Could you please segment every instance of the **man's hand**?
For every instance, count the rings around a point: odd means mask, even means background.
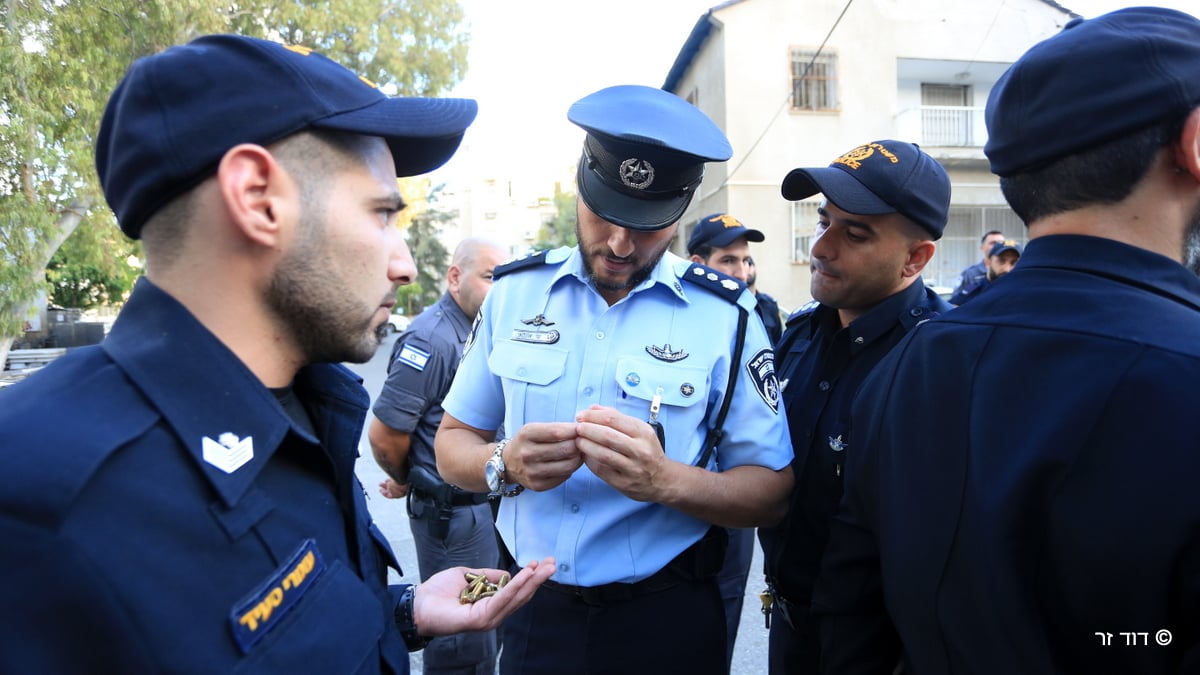
[[[653,429],[647,422],[619,412],[613,408],[594,405],[577,415],[577,434],[576,446],[583,455],[584,462],[595,475],[631,499],[647,502],[660,502],[661,487],[670,480],[667,476],[673,462],[666,457]]]
[[[555,571],[555,560],[551,557],[540,562],[532,560],[493,596],[482,598],[473,603],[462,604],[460,594],[467,587],[466,572],[482,573],[495,584],[505,572],[497,569],[474,570],[459,566],[439,572],[417,586],[414,595],[414,618],[421,636],[430,637],[469,631],[486,631],[498,627],[502,621],[530,600],[533,594]]]
[[[411,486],[407,483],[400,483],[391,478],[389,478],[379,484],[379,491],[382,496],[389,499],[396,499],[406,497]]]
[[[577,425],[573,423],[530,423],[522,427],[514,437],[510,439],[503,453],[506,467],[506,479],[508,483],[516,482],[530,490],[541,491],[552,489],[567,480],[583,463],[583,457],[576,447],[575,429]]]

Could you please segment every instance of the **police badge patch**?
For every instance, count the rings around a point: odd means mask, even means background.
[[[774,367],[774,352],[770,349],[762,349],[749,360],[746,366],[751,380],[760,395],[774,413],[778,414],[780,397],[780,390]]]

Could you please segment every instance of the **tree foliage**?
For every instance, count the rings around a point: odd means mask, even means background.
[[[458,217],[458,211],[441,209],[437,202],[445,185],[439,185],[429,190],[423,204],[414,209],[415,214],[408,225],[408,245],[417,269],[417,277],[413,284],[400,288],[398,295],[398,306],[403,307],[407,315],[414,316],[437,301],[443,292],[446,273],[449,265],[449,252],[442,243],[440,236],[446,224]]]
[[[68,237],[83,237],[59,258],[51,277],[107,288],[121,277],[120,265],[136,246],[121,236],[101,195],[93,164],[93,141],[108,94],[134,60],[206,33],[230,32],[314,47],[377,84],[388,94],[441,95],[464,75],[468,36],[462,28],[463,12],[458,0],[235,0],[217,3],[205,0],[0,0],[0,62],[5,76],[0,77],[0,362],[30,311],[38,291],[48,290],[47,265]]]
[[[571,192],[564,192],[556,185],[554,200],[556,215],[550,223],[543,225],[539,231],[537,239],[533,245],[533,250],[544,250],[563,246],[572,247],[577,246],[576,223],[576,194]]]

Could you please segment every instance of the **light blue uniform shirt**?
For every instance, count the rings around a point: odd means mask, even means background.
[[[709,286],[735,282],[667,252],[648,279],[611,308],[587,279],[578,250],[562,248],[543,254],[546,261],[498,278],[483,305],[480,317],[443,408],[464,424],[483,429],[505,428],[510,436],[528,422],[573,422],[577,412],[598,403],[646,421],[654,395],[661,390],[662,404],[657,418],[665,428],[666,453],[675,460],[693,465],[700,457],[705,434],[717,415],[729,379],[739,311],[729,300],[700,286],[681,282],[683,275],[698,273]],[[553,555],[558,563],[555,581],[569,585],[594,586],[616,581],[634,582],[652,575],[704,535],[710,524],[667,507],[629,499],[582,466],[564,483],[543,493],[530,490],[502,501],[496,526],[518,563]],[[753,313],[753,294],[743,290],[737,302],[751,312],[735,392],[725,425],[726,434],[707,468],[716,470],[751,464],[782,470],[793,456],[773,368],[773,353],[761,322]]]

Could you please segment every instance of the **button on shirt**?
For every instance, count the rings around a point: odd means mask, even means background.
[[[1200,426],[1195,423],[1200,401],[1200,279],[1172,259],[1110,240],[1072,235],[1034,238],[1017,266],[976,300],[918,328],[887,357],[866,382],[853,414],[859,452],[849,454],[843,508],[832,528],[823,574],[813,596],[832,672],[864,672],[861,661],[883,653],[879,627],[894,619],[911,672],[937,674],[971,672],[1078,673],[1177,673],[1185,659],[1200,664],[1195,638],[1200,630],[1200,489]],[[1138,632],[1136,648],[1121,632]],[[1096,632],[1114,634],[1109,645]]]
[[[436,460],[433,448],[434,437],[443,416],[442,398],[454,376],[462,353],[463,346],[470,332],[471,322],[447,291],[433,306],[414,318],[408,329],[398,336],[393,348],[387,379],[372,409],[375,416],[390,428],[410,434],[412,438],[411,462],[437,475]]]
[[[850,406],[861,384],[878,362],[917,324],[951,310],[950,306],[918,278],[907,288],[880,303],[843,329],[836,309],[819,304],[790,318],[786,333],[777,345],[783,394],[795,455],[793,466],[796,484],[788,514],[778,527],[758,529],[764,547],[766,572],[780,594],[795,604],[807,606],[828,535],[829,522],[836,511],[842,492],[843,465],[847,455],[859,450],[850,428]]]
[[[644,420],[649,418],[651,401],[657,392],[663,400],[658,418],[665,428],[668,457],[689,464],[699,460],[703,439],[727,388],[739,311],[728,300],[679,278],[692,265],[667,252],[647,280],[610,307],[587,280],[578,249],[559,249],[546,255],[546,264],[513,272],[497,279],[484,304],[476,336],[467,351],[443,407],[458,420],[480,429],[505,428],[510,436],[527,423],[573,421],[577,412],[597,403]],[[637,581],[655,573],[704,534],[710,524],[664,506],[630,500],[582,467],[562,485],[544,492],[525,491],[502,502],[496,527],[518,562],[553,555],[560,565],[556,582],[584,586]],[[715,470],[750,464],[782,469],[791,460],[791,449],[774,377],[755,379],[772,356],[762,323],[751,318],[724,439],[708,467]],[[752,312],[753,296],[744,289],[738,302]]]
[[[318,433],[315,437],[291,420],[274,396],[234,355],[171,297],[142,278],[103,344],[72,352],[19,384],[0,391],[0,602],[0,631],[7,643],[0,651],[0,672],[176,673],[293,672],[363,673],[408,672],[408,656],[392,615],[401,587],[385,587],[386,564],[396,565],[387,544],[372,523],[353,467],[368,399],[356,376],[339,365],[313,365],[300,370],[292,387]]]

